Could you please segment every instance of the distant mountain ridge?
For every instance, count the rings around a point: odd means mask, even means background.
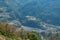
[[[59,7],[60,9],[60,3],[59,5],[60,2],[58,0],[52,1],[54,0],[48,0],[50,1],[46,0],[45,1],[43,0],[32,0],[28,1],[30,0],[27,1],[23,0],[19,1],[13,0],[14,1],[10,0],[8,0],[4,1],[6,0],[1,0],[0,3],[0,22],[7,22],[12,25],[19,26],[23,25],[24,26],[36,28],[43,30],[48,30],[48,28],[53,28],[53,29],[57,28],[55,29],[60,29],[60,15],[59,17],[60,13],[59,9],[60,11]],[[55,5],[55,3],[56,3],[56,4]],[[57,6],[57,4],[58,4],[58,5]],[[50,30],[51,30],[52,29],[50,29]]]

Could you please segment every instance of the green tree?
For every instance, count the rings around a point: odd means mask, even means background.
[[[30,40],[39,40],[39,38],[36,34],[32,33]]]

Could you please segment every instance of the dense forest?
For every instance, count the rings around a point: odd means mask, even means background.
[[[39,40],[39,38],[37,34],[32,31],[26,31],[23,27],[19,28],[8,24],[9,23],[1,22],[0,23],[0,40]]]

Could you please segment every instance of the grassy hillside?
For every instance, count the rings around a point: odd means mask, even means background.
[[[14,26],[12,26],[7,23],[5,23],[1,22],[0,25],[0,40],[39,40],[39,38],[36,33],[35,33],[31,31],[27,31],[22,27],[23,28],[18,28]],[[18,29],[19,29],[19,30],[18,31]]]

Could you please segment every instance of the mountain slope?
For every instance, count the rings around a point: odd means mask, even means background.
[[[18,1],[16,0],[11,1],[13,0],[1,0],[0,5],[0,22],[7,22],[12,25],[18,26],[22,26],[23,25],[24,26],[36,28],[43,30],[48,30],[46,29],[51,28],[55,29],[55,28],[60,29],[59,26],[60,28],[59,24],[60,25],[59,21],[60,23],[60,18],[59,13],[60,13],[59,11],[60,9],[59,10],[60,6],[59,2],[60,4],[59,0],[48,0],[50,1],[46,0],[45,1],[41,0],[27,0],[29,1],[23,0]]]

